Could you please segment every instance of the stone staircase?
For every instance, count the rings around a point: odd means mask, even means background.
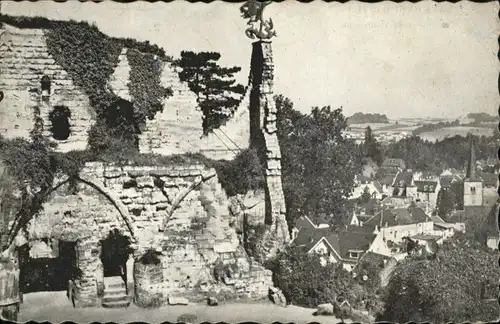
[[[104,278],[104,296],[102,302],[102,306],[106,308],[125,308],[129,306],[131,302],[129,297],[127,296],[126,285],[122,278],[119,276],[115,277],[108,277]]]

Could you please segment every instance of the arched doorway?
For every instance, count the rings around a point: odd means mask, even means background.
[[[49,253],[47,246],[51,247],[52,252],[58,251],[58,257],[44,255],[44,253],[38,253],[38,260],[34,260],[37,275],[29,275],[30,288],[26,290],[49,291],[67,290],[67,295],[77,307],[96,306],[104,305],[106,281],[104,277],[118,275],[124,288],[133,287],[133,276],[127,274],[127,267],[132,269],[132,265],[127,265],[128,256],[132,249],[129,244],[135,241],[133,227],[126,207],[113,192],[99,181],[89,176],[83,175],[74,179],[85,186],[76,188],[82,193],[77,195],[69,187],[70,178],[62,179],[53,189],[53,193],[45,203],[42,212],[27,222],[25,226],[13,224],[11,228],[13,240],[22,235],[29,243],[21,246],[14,242],[17,247],[25,249],[21,269],[25,273],[34,272],[27,268],[24,260],[33,261],[34,257],[30,257],[30,245],[35,241],[43,241],[41,252]],[[110,227],[118,228],[124,232],[113,231],[108,233]],[[50,277],[42,273],[51,271]],[[109,300],[116,300],[116,296],[110,296]],[[54,241],[58,243],[59,247],[54,247]],[[75,271],[71,267],[76,264]],[[53,283],[59,279],[60,283]],[[121,253],[115,251],[126,251]],[[125,296],[128,301],[129,296]]]
[[[127,282],[126,273],[127,273],[126,264],[130,256],[133,252],[130,239],[122,234],[118,229],[111,230],[107,237],[100,241],[101,247],[101,253],[100,257],[103,267],[103,275],[105,278],[110,277],[122,277],[125,283]]]
[[[38,240],[32,241],[18,248],[20,272],[20,289],[21,293],[27,293],[45,291],[67,291],[68,287],[68,282],[75,279],[78,275],[76,242],[45,238]]]

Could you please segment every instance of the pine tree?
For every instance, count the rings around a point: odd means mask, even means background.
[[[237,107],[241,97],[245,90],[244,86],[235,82],[234,75],[240,71],[241,67],[221,67],[217,63],[221,56],[218,52],[202,52],[196,53],[189,51],[182,51],[180,59],[176,60],[175,64],[183,69],[179,74],[180,80],[188,83],[190,90],[197,94],[198,103],[204,115],[203,126],[204,132],[207,133],[221,126],[232,114]]]

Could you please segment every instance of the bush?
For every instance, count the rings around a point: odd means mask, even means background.
[[[139,259],[139,262],[144,265],[157,265],[161,263],[161,261],[159,258],[162,254],[152,249],[148,249]]]
[[[484,247],[468,246],[467,242],[452,241],[444,244],[438,253],[437,260],[424,260],[410,259],[398,265],[390,281],[384,296],[385,310],[378,320],[403,322],[407,321],[434,322],[464,322],[487,321],[497,319],[500,310],[496,297],[498,282],[500,278],[496,265],[498,261],[498,254],[487,251]],[[494,291],[493,300],[488,300],[483,289],[489,286]]]
[[[289,246],[277,255],[275,259],[267,263],[266,267],[273,271],[273,279],[275,286],[281,289],[288,303],[305,307],[315,307],[320,304],[327,303],[334,303],[339,295],[350,301],[354,299],[351,288],[351,276],[341,265],[335,264],[328,264],[322,267],[320,256],[313,254],[309,254],[301,248],[294,246]]]

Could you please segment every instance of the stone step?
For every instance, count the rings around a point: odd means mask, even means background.
[[[108,288],[125,288],[126,286],[124,281],[121,276],[118,276],[114,277],[105,277],[104,280],[104,285],[105,289]]]
[[[126,288],[122,287],[109,287],[104,289],[104,296],[114,296],[124,294],[126,294]]]
[[[110,296],[106,296],[106,293],[105,296],[103,298],[103,303],[111,303],[124,301],[128,301],[129,299],[125,292],[124,292],[121,294],[114,295]]]
[[[109,302],[103,302],[102,305],[105,308],[128,308],[131,302],[128,300],[123,300],[125,301]]]

